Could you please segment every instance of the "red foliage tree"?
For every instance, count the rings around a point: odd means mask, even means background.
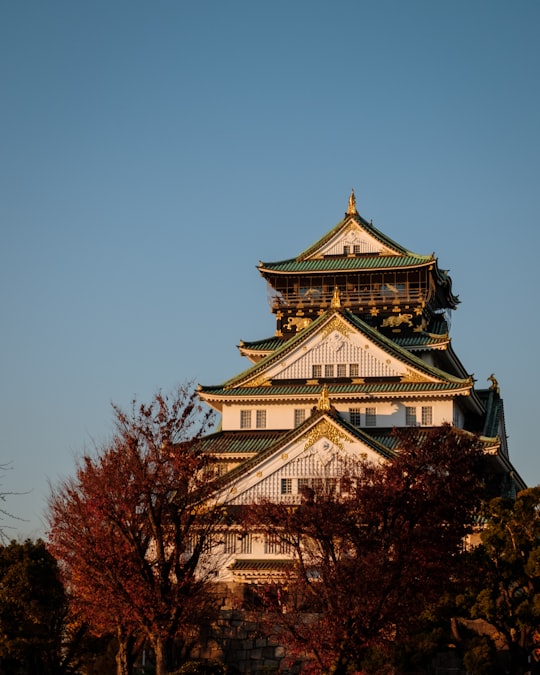
[[[119,640],[118,673],[124,675],[130,671],[129,646],[134,637],[148,639],[156,659],[156,675],[162,675],[174,666],[174,642],[203,620],[209,610],[208,582],[213,572],[208,551],[214,529],[221,516],[219,510],[208,508],[207,499],[214,488],[207,474],[205,459],[196,449],[196,441],[207,430],[211,417],[198,406],[195,393],[188,387],[181,387],[170,396],[159,394],[147,405],[134,403],[130,414],[114,406],[116,432],[111,442],[94,456],[83,456],[75,476],[52,491],[49,504],[49,548],[62,564],[75,606],[96,633],[115,632]]]
[[[360,461],[354,471],[343,475],[340,495],[306,494],[304,503],[297,507],[267,503],[254,506],[248,516],[251,523],[279,537],[294,550],[296,565],[289,581],[287,594],[268,594],[265,598],[271,611],[270,621],[278,625],[293,658],[303,655],[313,660],[315,673],[325,672],[337,675],[366,667],[366,656],[375,651],[381,653],[405,638],[416,625],[422,611],[442,593],[460,554],[465,536],[471,531],[483,491],[480,476],[481,443],[469,434],[455,430],[448,425],[429,431],[415,429],[397,432],[399,449],[394,460],[381,466]]]

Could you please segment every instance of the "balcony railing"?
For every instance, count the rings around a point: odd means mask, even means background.
[[[340,291],[340,300],[343,307],[354,307],[373,306],[387,304],[420,304],[427,299],[427,293],[425,289],[392,289],[385,287],[378,289]],[[292,292],[286,293],[274,292],[269,296],[272,309],[276,310],[288,307],[297,308],[313,306],[322,307],[329,306],[334,296],[334,291],[328,291],[316,289],[309,289],[301,293]]]

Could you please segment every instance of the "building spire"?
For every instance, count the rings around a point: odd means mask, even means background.
[[[337,285],[334,290],[333,297],[331,303],[331,307],[334,308],[339,308],[341,307],[341,303],[339,287]]]
[[[353,188],[350,195],[346,215],[358,215],[358,212],[356,206],[356,200],[354,190],[354,188]]]
[[[331,405],[328,393],[327,385],[324,385],[320,396],[317,405],[317,410],[322,411],[328,411],[331,409]]]

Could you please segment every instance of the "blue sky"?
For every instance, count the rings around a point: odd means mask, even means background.
[[[10,497],[4,506],[21,518],[8,534],[34,537],[43,534],[48,484],[73,473],[75,456],[108,438],[112,428],[111,401],[126,407],[134,395],[143,401],[188,379],[207,385],[220,383],[246,367],[236,350],[237,342],[270,336],[276,329],[256,263],[293,257],[341,220],[351,188],[355,187],[359,212],[396,241],[419,253],[437,253],[441,268],[449,269],[462,304],[453,316],[453,348],[483,388],[494,371],[503,392],[512,461],[528,484],[540,484],[540,457],[535,423],[538,407],[540,313],[536,304],[540,198],[540,4],[535,1],[335,1],[79,0],[0,2],[0,181],[0,291],[2,319],[0,338],[0,461],[12,464],[2,479],[2,490],[29,493]]]

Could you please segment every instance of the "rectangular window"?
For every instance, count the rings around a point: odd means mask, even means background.
[[[266,410],[257,410],[256,415],[256,428],[260,429],[265,428],[266,428]]]
[[[356,426],[360,427],[361,425],[361,415],[360,408],[350,408],[349,411],[349,419],[350,423]]]
[[[361,253],[361,247],[359,244],[355,244],[353,247],[353,253],[357,255]]]
[[[355,363],[349,365],[349,376],[352,377],[358,377],[359,375],[359,364]]]
[[[432,406],[422,406],[421,415],[422,413],[422,425],[425,426],[431,426],[433,422],[433,411]]]
[[[312,365],[312,378],[318,378],[322,377],[322,366],[320,365]]]
[[[326,491],[327,495],[335,495],[337,491],[337,478],[327,478],[326,481]]]
[[[325,367],[325,378],[333,378],[334,376],[334,365],[332,364],[326,364]]]
[[[294,427],[298,426],[304,422],[305,420],[306,415],[306,411],[303,409],[295,409],[294,412]]]
[[[406,406],[405,416],[406,418],[405,420],[406,426],[416,426],[416,408],[411,406]]]
[[[237,535],[236,532],[226,532],[224,535],[224,552],[230,554],[236,552]]]
[[[310,479],[308,478],[298,478],[297,481],[297,489],[299,494],[303,494],[302,493],[305,489],[310,487]]]
[[[366,418],[365,422],[366,426],[376,426],[377,422],[376,413],[376,408],[374,407],[367,407],[366,410]]]
[[[251,428],[251,410],[241,410],[240,413],[240,428],[243,429],[247,429]]]
[[[350,251],[350,246],[346,245],[343,248],[343,254],[345,255],[349,255]]]
[[[337,367],[337,377],[340,378],[346,377],[346,364],[338,364]]]
[[[252,533],[244,533],[239,536],[239,552],[245,554],[252,554]]]
[[[267,534],[265,540],[265,553],[270,554],[277,554],[288,553],[290,550],[290,545],[285,542],[281,541],[277,535],[273,534]]]
[[[287,494],[292,494],[292,478],[282,478],[281,481],[281,494],[283,495]]]

